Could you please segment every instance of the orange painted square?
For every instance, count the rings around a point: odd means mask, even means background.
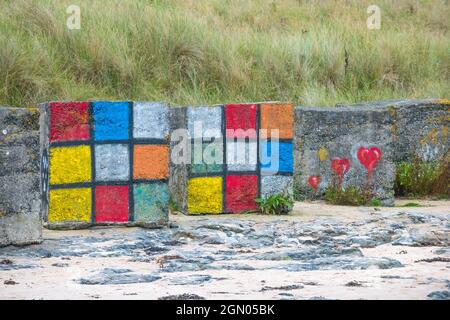
[[[133,174],[135,179],[166,179],[168,176],[168,171],[169,151],[167,145],[134,145],[134,152],[133,156],[134,160]]]
[[[293,104],[289,103],[263,103],[260,108],[261,124],[261,129],[267,129],[267,138],[271,138],[271,129],[279,129],[279,139],[293,139],[294,110]]]

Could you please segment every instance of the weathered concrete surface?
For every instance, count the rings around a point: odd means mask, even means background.
[[[170,132],[169,131],[169,107],[167,104],[159,102],[135,102],[133,106],[133,122],[134,120],[133,134],[134,138],[145,138],[164,139],[168,140]]]
[[[388,109],[368,106],[340,107],[323,108],[315,107],[297,107],[295,111],[294,167],[294,185],[296,197],[300,199],[321,196],[327,188],[334,183],[339,183],[339,177],[332,167],[333,158],[337,157],[349,162],[349,168],[342,178],[342,187],[356,186],[360,187],[368,185],[374,193],[377,198],[381,199],[384,205],[389,205],[393,203],[394,192],[393,188],[395,175],[394,154],[394,147],[392,129],[395,123]],[[377,163],[369,180],[367,168],[362,165],[357,155],[360,148],[375,148],[381,150],[381,158]],[[316,195],[308,181],[310,176],[321,176]]]
[[[129,155],[129,149],[127,144],[103,144],[95,146],[95,172],[97,181],[124,181],[129,180],[130,176]]]
[[[399,207],[383,208],[331,206],[318,202],[295,203],[293,214],[282,216],[244,215],[196,216],[174,215],[170,217],[177,227],[158,230],[148,230],[128,228],[99,228],[62,232],[45,230],[45,243],[22,248],[0,248],[0,299],[41,299],[86,299],[176,299],[180,297],[217,299],[448,299],[450,258],[450,218],[447,201],[421,203],[422,207],[413,208]]]
[[[40,194],[39,180],[40,176],[39,149],[39,109],[28,109],[0,107],[0,162],[1,166],[0,175],[0,246],[11,245],[22,245],[36,243],[41,241]]]
[[[169,164],[169,189],[172,200],[178,207],[177,209],[183,212],[187,211],[187,193],[188,171],[187,163],[174,163],[173,159],[184,156],[183,154],[177,154],[177,150],[173,148],[180,143],[180,140],[175,139],[172,135],[177,129],[187,129],[187,108],[184,107],[170,108],[170,132],[171,134],[169,147],[170,151]],[[190,140],[186,136],[186,141],[183,142],[187,145],[191,144]]]
[[[394,122],[391,127],[394,145],[394,161],[410,161],[416,156],[423,160],[427,161],[438,160],[447,154],[450,146],[450,100],[446,99],[427,99],[423,100],[391,100],[362,104],[351,105],[350,107],[363,108],[373,107],[388,110],[390,116]]]

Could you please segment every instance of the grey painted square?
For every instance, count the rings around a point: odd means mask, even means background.
[[[134,138],[168,139],[169,135],[169,109],[166,104],[158,102],[135,102],[133,106],[133,134]]]
[[[286,194],[293,195],[293,176],[273,176],[261,176],[261,196],[264,198],[272,195],[279,194]]]
[[[130,175],[129,160],[129,152],[128,145],[120,144],[104,144],[95,146],[95,177],[97,181],[119,181],[128,180]]]
[[[218,106],[214,107],[188,107],[187,110],[188,128],[191,138],[199,139],[206,136],[221,137],[222,135],[222,107]],[[195,133],[198,135],[194,137],[194,128],[198,128]],[[199,134],[202,136],[198,136]]]
[[[255,141],[244,142],[244,141],[227,141],[227,148],[226,152],[227,160],[227,171],[252,171],[256,170],[257,166],[257,142]]]

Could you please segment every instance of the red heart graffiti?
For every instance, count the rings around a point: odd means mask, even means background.
[[[369,149],[364,147],[362,147],[357,151],[357,156],[361,164],[367,169],[369,178],[370,178],[373,170],[376,166],[378,162],[381,158],[382,153],[380,149],[373,147]]]
[[[308,180],[308,182],[312,188],[313,188],[316,193],[319,185],[321,181],[321,177],[319,176],[310,176]]]
[[[350,162],[349,160],[344,158],[334,157],[332,160],[331,165],[332,169],[336,172],[339,178],[339,185],[343,184],[342,183],[343,175],[349,170],[350,166]]]

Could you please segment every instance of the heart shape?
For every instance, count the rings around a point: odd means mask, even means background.
[[[343,175],[349,170],[350,166],[350,162],[348,159],[344,158],[334,157],[333,159],[332,157],[331,165],[332,169],[336,172],[339,178],[339,185],[343,184],[342,183]]]
[[[361,164],[367,169],[369,177],[370,177],[373,170],[374,169],[381,158],[382,154],[381,150],[375,147],[371,147],[370,149],[368,148],[362,147],[357,151],[357,156]]]
[[[308,180],[308,182],[312,188],[313,188],[316,193],[319,185],[321,181],[321,177],[319,176],[310,176]]]

